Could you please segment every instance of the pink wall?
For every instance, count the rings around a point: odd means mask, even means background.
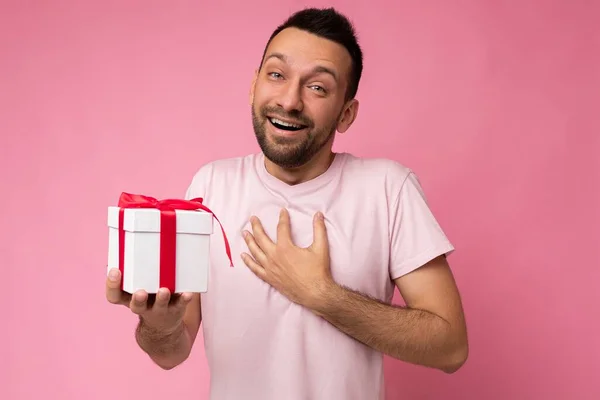
[[[337,141],[337,149],[362,155],[393,157],[418,171],[436,212],[458,249],[451,261],[463,294],[470,332],[471,356],[464,369],[451,376],[389,360],[385,361],[390,399],[600,399],[600,358],[598,306],[600,199],[600,44],[598,3],[590,1],[549,1],[506,2],[474,0],[459,2],[369,1],[357,6],[348,1],[329,2],[354,17],[366,55],[365,75],[360,92],[362,106],[355,126]],[[168,373],[154,367],[137,348],[133,338],[134,316],[105,302],[103,290],[107,245],[106,210],[124,190],[163,197],[182,196],[193,173],[204,161],[256,151],[246,100],[251,77],[271,29],[296,7],[317,2],[255,0],[252,4],[228,1],[211,10],[200,2],[66,2],[2,2],[0,13],[0,129],[1,219],[0,242],[5,284],[2,292],[0,399],[61,399],[206,398],[209,380],[201,340],[186,364]]]

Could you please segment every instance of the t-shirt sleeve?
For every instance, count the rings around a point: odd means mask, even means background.
[[[396,279],[422,266],[429,261],[440,255],[448,255],[453,252],[454,248],[440,226],[427,203],[426,197],[418,179],[414,172],[410,171],[406,177],[398,195],[392,206],[390,253],[390,279]]]

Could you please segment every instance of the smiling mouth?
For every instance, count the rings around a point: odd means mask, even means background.
[[[297,131],[303,129],[308,127],[305,125],[297,124],[286,122],[276,118],[271,118],[269,117],[268,119],[271,124],[278,129],[286,131]]]

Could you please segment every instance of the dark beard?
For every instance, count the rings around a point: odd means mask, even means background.
[[[253,128],[257,141],[266,158],[275,164],[283,168],[290,169],[301,167],[313,158],[328,142],[335,134],[337,123],[337,119],[330,125],[322,129],[315,130],[311,121],[297,114],[286,113],[280,109],[268,108],[263,108],[260,113],[260,117],[256,112],[254,106],[251,106]],[[284,118],[288,118],[296,120],[308,126],[308,131],[307,136],[303,140],[293,137],[288,138],[280,137],[274,138],[274,142],[270,142],[266,135],[267,124],[271,124],[266,117],[267,112]]]

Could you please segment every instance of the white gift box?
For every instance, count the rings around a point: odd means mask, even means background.
[[[160,286],[160,231],[161,219],[160,210],[153,208],[125,208],[123,225],[124,235],[124,259],[122,285],[125,292],[132,293],[141,289],[149,293],[157,293]],[[210,236],[213,232],[213,214],[199,210],[176,210],[176,256],[175,293],[189,292],[200,293],[207,292],[210,249]],[[119,268],[119,207],[111,206],[108,210],[109,244],[108,255],[108,271],[112,268]]]

